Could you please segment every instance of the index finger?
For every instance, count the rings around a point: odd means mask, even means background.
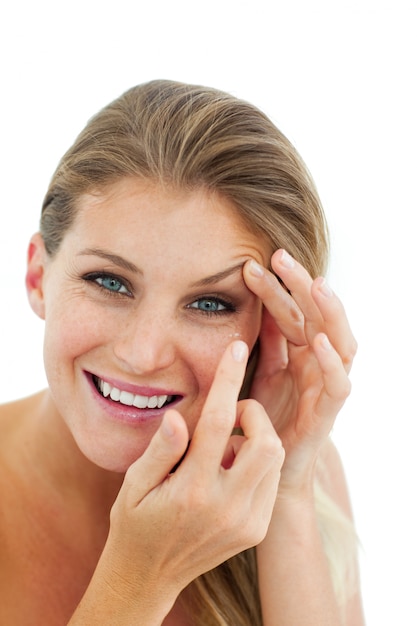
[[[260,298],[284,336],[292,343],[296,345],[305,345],[306,341],[304,330],[304,317],[298,305],[292,296],[287,290],[279,281],[277,276],[267,269],[254,262],[254,260],[250,260],[246,264],[244,268],[243,274],[245,282],[249,289]]]
[[[248,347],[246,343],[240,340],[232,343],[228,346],[218,365],[211,388],[209,392],[200,417],[194,432],[187,457],[191,460],[196,453],[199,468],[218,471],[221,465],[225,449],[235,424],[238,398],[245,374],[248,355]]]

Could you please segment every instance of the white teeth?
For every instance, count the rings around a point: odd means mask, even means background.
[[[111,390],[110,396],[112,400],[117,401],[121,400],[120,399],[121,391],[118,389],[114,387]]]
[[[139,395],[135,395],[129,392],[120,390],[119,389],[100,379],[98,379],[98,387],[102,394],[105,398],[109,397],[114,401],[119,402],[127,406],[134,406],[141,409],[148,408],[161,408],[171,396],[165,395],[155,395],[151,397]]]
[[[101,381],[101,383],[100,385],[102,393],[104,397],[108,397],[110,394],[111,390],[111,386],[107,382]]]
[[[119,401],[123,404],[130,406],[134,405],[133,404],[134,398],[134,394],[125,391],[121,391],[120,397]]]
[[[158,400],[157,404],[158,408],[161,408],[165,403],[168,398],[169,397],[164,395],[162,396],[157,396]]]
[[[146,408],[148,405],[148,398],[144,396],[135,395],[133,403],[134,406],[138,408]]]
[[[153,396],[149,399],[148,403],[148,407],[151,408],[156,408],[158,403],[158,396]]]

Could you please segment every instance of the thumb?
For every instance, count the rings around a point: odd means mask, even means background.
[[[165,413],[160,426],[154,435],[143,455],[129,467],[126,473],[122,489],[128,491],[128,505],[135,507],[141,502],[146,495],[165,480],[173,468],[180,460],[187,448],[189,439],[187,426],[181,415],[175,409],[170,409]]]

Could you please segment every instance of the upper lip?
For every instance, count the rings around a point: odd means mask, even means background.
[[[149,397],[166,395],[167,396],[184,396],[184,394],[170,388],[136,385],[110,377],[91,373],[91,375],[97,379],[107,382],[113,387],[115,387],[122,391],[130,392],[131,394]]]

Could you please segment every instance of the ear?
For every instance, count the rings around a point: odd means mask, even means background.
[[[47,254],[43,239],[40,233],[36,233],[31,239],[29,244],[27,258],[26,286],[29,301],[33,310],[41,319],[45,319],[45,307],[43,285]]]

